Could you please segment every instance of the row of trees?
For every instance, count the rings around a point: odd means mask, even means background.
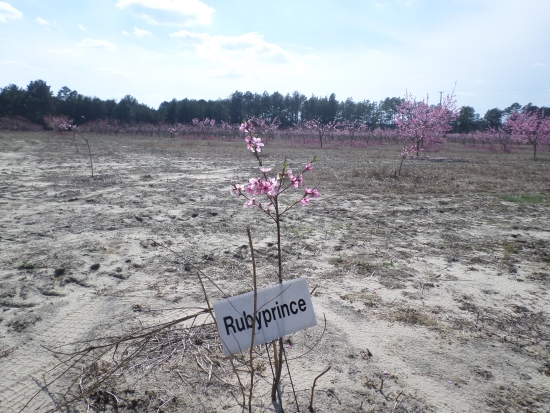
[[[61,88],[55,96],[51,87],[41,80],[30,82],[25,90],[13,84],[0,90],[0,117],[22,117],[38,124],[44,124],[44,117],[62,115],[70,117],[77,124],[96,119],[114,119],[129,122],[137,122],[156,123],[161,120],[158,115],[158,111],[138,102],[135,98],[129,95],[117,102],[113,99],[107,100],[102,100],[96,97],[92,98],[81,94],[66,87]]]
[[[456,119],[453,123],[453,133],[469,133],[479,131],[484,131],[490,128],[500,128],[511,115],[522,110],[532,113],[540,111],[546,117],[550,117],[550,108],[546,107],[538,107],[529,103],[523,107],[518,103],[515,103],[502,110],[498,108],[494,108],[487,111],[483,117],[476,113],[474,108],[469,106],[464,106],[460,108]]]
[[[345,121],[323,124],[319,118],[297,124],[290,128],[280,129],[280,123],[276,117],[272,122],[256,118],[251,119],[257,136],[267,140],[278,138],[285,140],[297,140],[303,143],[313,143],[317,141],[321,148],[326,142],[355,146],[362,146],[370,144],[402,143],[402,159],[416,157],[421,150],[429,149],[448,140],[465,144],[487,146],[492,149],[501,145],[504,152],[509,152],[515,145],[532,144],[535,158],[537,149],[541,145],[550,144],[550,118],[541,111],[532,112],[521,110],[514,113],[500,127],[464,134],[449,134],[452,128],[451,124],[458,113],[454,107],[454,102],[450,96],[440,105],[431,105],[425,100],[417,101],[407,94],[406,99],[397,109],[395,121],[397,128],[369,128],[365,123]],[[154,124],[142,123],[129,125],[115,121],[98,120],[75,126],[67,116],[45,117],[46,126],[62,134],[70,131],[97,134],[157,136],[174,138],[179,137],[209,139],[234,139],[243,137],[238,124],[218,123],[212,119],[194,119],[188,124]],[[0,118],[0,128],[28,130],[35,130],[37,126],[18,118]],[[11,120],[11,124],[2,124]]]
[[[189,124],[195,119],[215,119],[218,123],[223,122],[235,124],[252,117],[272,120],[278,118],[281,128],[288,128],[294,125],[317,119],[323,124],[338,122],[357,122],[367,125],[370,129],[396,127],[395,119],[398,107],[405,100],[397,97],[387,98],[378,102],[367,100],[356,102],[351,98],[339,102],[333,93],[328,97],[306,96],[297,92],[284,95],[278,92],[262,94],[236,91],[227,98],[215,100],[174,99],[162,102],[157,110],[139,102],[133,97],[128,95],[118,101],[113,99],[103,100],[99,98],[85,96],[64,86],[55,94],[43,79],[29,82],[25,90],[13,84],[0,89],[0,117],[22,117],[34,123],[44,125],[44,116],[67,116],[77,125],[96,120],[116,121],[120,123],[131,124],[145,123],[155,125],[165,123],[173,125],[180,123]],[[520,109],[521,105],[515,103],[503,110],[496,108],[489,110],[482,118],[471,106],[462,107],[452,124],[454,133],[466,133],[485,130],[489,127],[500,127],[509,116]],[[532,105],[527,105],[530,112],[540,109]],[[542,108],[546,115],[550,115],[550,108]]]
[[[500,127],[490,127],[484,131],[479,131],[463,134],[449,135],[447,139],[467,145],[477,145],[486,146],[492,149],[499,147],[505,152],[510,152],[513,147],[521,145],[531,145],[533,148],[533,158],[536,159],[537,149],[542,145],[550,145],[550,116],[546,114],[544,110],[530,111],[524,109],[514,113],[506,119]]]
[[[453,125],[460,121],[460,117],[464,112],[464,107],[457,111],[454,96],[448,96],[438,105],[430,105],[428,100],[417,101],[410,94],[406,94],[402,103],[398,106],[395,121],[400,138],[403,143],[400,170],[403,160],[418,154],[423,147],[437,140],[441,142],[446,133],[453,129]],[[500,143],[505,151],[509,151],[510,143],[527,144],[533,146],[533,159],[536,160],[537,148],[541,145],[546,144],[550,145],[550,111],[546,108],[538,108],[532,105],[527,105],[522,108],[518,105],[514,105],[506,110],[508,114],[503,123],[501,118],[495,117],[495,123],[487,125],[485,131],[472,134],[476,139],[488,144]]]
[[[67,116],[77,124],[98,120],[114,120],[128,124],[139,123],[157,124],[162,123],[175,124],[179,123],[188,124],[194,119],[214,119],[219,122],[234,123],[253,117],[273,120],[277,118],[284,129],[295,124],[318,118],[324,123],[345,120],[366,123],[373,127],[379,126],[391,127],[396,106],[402,102],[400,98],[387,98],[379,102],[367,100],[355,103],[350,97],[345,101],[337,101],[335,94],[325,97],[312,96],[308,98],[299,92],[283,95],[278,92],[262,94],[236,91],[227,98],[215,100],[174,99],[162,102],[157,110],[140,103],[129,94],[117,102],[113,99],[103,100],[98,98],[85,96],[64,86],[55,94],[43,79],[30,82],[25,90],[13,84],[0,89],[0,117],[23,117],[35,123],[43,123],[44,116]]]

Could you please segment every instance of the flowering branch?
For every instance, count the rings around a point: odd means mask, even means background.
[[[317,187],[309,188],[304,185],[304,173],[312,170],[312,164],[316,161],[315,157],[310,163],[306,164],[301,172],[297,175],[293,174],[293,170],[289,168],[288,162],[285,160],[280,171],[274,176],[267,176],[272,169],[263,166],[262,160],[259,155],[264,145],[261,139],[254,136],[255,127],[251,121],[241,124],[240,130],[245,132],[245,140],[247,144],[247,149],[253,152],[259,164],[261,176],[254,178],[250,178],[247,184],[243,185],[239,184],[233,184],[230,191],[239,198],[242,197],[246,200],[244,206],[248,208],[256,207],[258,208],[276,222],[285,213],[299,203],[303,206],[308,206],[311,198],[318,198],[319,195]],[[301,187],[305,188],[303,194],[297,199],[288,205],[281,211],[279,211],[279,196],[291,188],[297,189]],[[259,201],[255,198],[259,196],[265,196],[266,202]],[[271,208],[275,209],[274,213]]]

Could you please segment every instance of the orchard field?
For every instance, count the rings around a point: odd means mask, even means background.
[[[404,161],[401,174],[396,177],[402,145],[333,142],[305,144],[278,138],[268,140],[261,154],[264,164],[277,169],[285,158],[297,169],[317,156],[307,182],[318,187],[320,196],[305,207],[298,206],[283,218],[283,254],[285,278],[307,277],[319,326],[287,337],[286,350],[296,398],[285,366],[282,383],[285,411],[307,411],[314,378],[331,365],[331,369],[316,382],[313,405],[316,412],[549,412],[550,398],[550,156],[547,147],[539,147],[536,162],[529,146],[513,146],[510,153],[487,147],[448,143],[442,148]],[[47,411],[69,400],[115,362],[105,357],[83,376],[70,371],[31,400],[36,391],[56,377],[57,355],[46,349],[99,337],[116,336],[195,313],[206,306],[196,268],[202,271],[210,301],[252,290],[246,224],[251,225],[257,260],[260,288],[278,282],[274,226],[255,209],[246,209],[229,191],[231,184],[245,182],[258,171],[241,139],[202,139],[88,134],[95,174],[91,178],[86,142],[52,132],[0,132],[0,411]],[[146,343],[141,359],[106,379],[69,410],[195,412],[242,411],[242,399],[235,374],[221,352],[212,320],[204,314]],[[270,396],[271,366],[259,363],[254,411],[275,411]]]

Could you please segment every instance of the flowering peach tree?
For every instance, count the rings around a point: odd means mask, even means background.
[[[440,105],[430,105],[428,96],[425,100],[418,101],[407,92],[403,101],[397,108],[394,120],[400,135],[403,145],[401,153],[401,160],[399,168],[399,176],[404,159],[413,157],[414,152],[417,158],[420,151],[436,139],[451,129],[450,122],[456,118],[456,102],[453,95],[449,95],[444,99]]]
[[[316,118],[305,122],[304,126],[305,128],[317,133],[320,141],[320,146],[322,149],[323,141],[325,135],[335,128],[336,124],[332,121],[326,124],[323,124],[320,118]]]
[[[317,187],[307,187],[304,181],[304,174],[312,169],[312,164],[316,161],[316,157],[304,166],[299,173],[295,173],[289,166],[288,161],[284,161],[282,167],[278,172],[271,174],[272,168],[264,166],[260,154],[264,145],[261,138],[255,136],[255,123],[249,120],[240,126],[240,130],[244,132],[247,149],[254,154],[259,167],[259,172],[257,176],[249,179],[246,184],[233,184],[230,191],[240,199],[244,199],[244,208],[256,208],[269,217],[276,224],[278,260],[278,282],[283,283],[281,236],[281,217],[296,205],[307,206],[312,198],[318,198],[319,194]],[[275,396],[280,380],[282,369],[283,345],[283,337],[279,338],[278,358],[279,362],[275,374],[272,390],[272,399],[275,400]],[[288,195],[289,202],[284,205],[281,199],[283,195]]]
[[[527,143],[533,145],[533,159],[536,160],[537,146],[540,144],[550,143],[550,118],[544,116],[542,111],[529,112],[524,109],[523,111],[514,113],[505,121],[505,127],[509,128],[515,136],[517,141],[521,143]]]
[[[60,134],[64,131],[72,130],[73,126],[73,121],[66,116],[45,116],[44,119],[44,123],[50,128],[56,131]]]

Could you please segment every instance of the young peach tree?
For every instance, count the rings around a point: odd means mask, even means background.
[[[264,214],[275,223],[277,239],[278,279],[279,283],[283,282],[282,252],[281,243],[281,217],[298,204],[305,206],[309,205],[311,198],[318,198],[319,194],[317,187],[306,187],[304,180],[304,174],[312,169],[312,164],[316,161],[316,157],[304,166],[299,173],[295,173],[289,166],[288,161],[284,161],[280,170],[271,174],[272,168],[264,166],[260,154],[264,145],[261,138],[255,137],[255,124],[249,120],[241,125],[240,130],[245,132],[245,140],[247,144],[247,149],[253,153],[258,164],[259,172],[256,177],[250,178],[246,184],[233,184],[231,190],[234,195],[245,200],[244,207],[249,208],[255,208]],[[276,369],[272,390],[272,400],[276,399],[276,392],[281,378],[283,353],[283,339],[282,336],[279,340],[277,371]],[[283,195],[289,198],[289,202],[284,203],[280,200]]]

